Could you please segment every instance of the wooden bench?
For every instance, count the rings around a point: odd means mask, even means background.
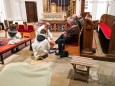
[[[74,73],[74,79],[82,80],[88,82],[89,77],[89,73],[90,69],[93,65],[93,59],[91,58],[86,57],[76,56],[77,57],[73,57],[70,63],[73,65]],[[80,76],[78,79],[78,75],[76,78],[75,75],[77,73],[82,74],[86,76],[81,79]],[[82,66],[83,66],[87,69],[85,70],[81,69],[83,68],[79,69],[77,67],[77,65]]]
[[[110,55],[115,56],[115,44],[114,46],[115,42],[115,29],[114,31],[115,27],[115,16],[107,14],[103,14],[101,17],[100,22],[98,26],[99,26],[99,37],[103,52],[108,54],[112,54]]]
[[[0,46],[0,58],[3,65],[4,63],[4,59],[12,54],[17,52],[21,49],[28,45],[29,44],[30,44],[30,49],[32,49],[31,43],[31,39],[29,38],[23,38],[23,41],[20,42],[15,44],[7,44],[3,46]],[[28,43],[28,42],[29,42],[30,43]]]

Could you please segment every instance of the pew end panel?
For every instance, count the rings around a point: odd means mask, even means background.
[[[114,20],[112,27],[111,39],[110,40],[108,52],[109,55],[112,54],[110,55],[115,56],[115,22]]]
[[[95,48],[94,47],[93,45],[92,47],[94,39],[93,38],[94,25],[92,21],[89,19],[84,19],[84,23],[83,36],[83,43],[82,54],[92,54],[93,53]]]
[[[107,14],[103,14],[101,17],[100,22],[99,26],[98,24],[99,28],[99,38],[103,52],[107,54],[108,55],[115,56],[115,44],[114,46],[115,42],[115,16]]]

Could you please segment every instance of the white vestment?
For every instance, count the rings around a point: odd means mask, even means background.
[[[49,53],[47,52],[49,51],[46,51],[50,49],[50,45],[48,40],[46,39],[45,39],[42,41],[40,42],[36,40],[38,39],[35,39],[35,40],[32,44],[33,51],[35,59],[39,59],[41,55],[42,56],[43,56]]]
[[[37,30],[36,35],[40,35],[41,30],[45,28],[45,25],[40,26]],[[52,34],[48,28],[47,32],[48,31],[47,35],[48,33],[48,38],[49,36],[51,40],[53,38]]]

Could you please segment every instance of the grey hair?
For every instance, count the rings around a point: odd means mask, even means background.
[[[69,21],[73,23],[74,24],[76,24],[76,22],[74,18],[72,17],[68,17],[67,21]]]

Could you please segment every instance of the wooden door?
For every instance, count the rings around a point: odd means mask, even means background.
[[[37,7],[36,2],[31,2],[27,1],[25,2],[26,8],[27,20],[27,22],[38,22],[37,11]]]

